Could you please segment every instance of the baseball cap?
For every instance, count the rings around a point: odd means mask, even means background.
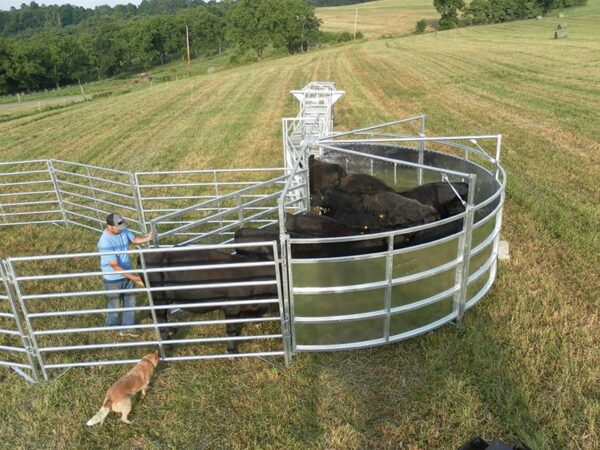
[[[108,225],[115,226],[120,230],[124,230],[126,228],[125,221],[125,220],[120,214],[116,213],[112,213],[107,216],[107,217],[106,221]]]

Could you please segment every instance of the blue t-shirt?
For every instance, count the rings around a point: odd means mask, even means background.
[[[133,240],[135,236],[130,230],[124,229],[120,234],[113,234],[104,229],[97,246],[99,252],[115,252],[110,255],[101,255],[101,271],[107,273],[103,276],[107,280],[119,280],[125,278],[113,269],[108,262],[116,260],[119,266],[126,270],[132,269],[130,255],[117,252],[122,251],[128,251],[129,245]]]

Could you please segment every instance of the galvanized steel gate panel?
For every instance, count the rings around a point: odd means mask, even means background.
[[[76,367],[127,364],[136,362],[145,352],[159,349],[163,361],[175,361],[226,358],[287,356],[288,345],[284,338],[285,332],[283,295],[280,286],[280,259],[274,242],[263,242],[244,246],[272,245],[276,257],[275,261],[230,263],[217,266],[200,264],[167,268],[147,268],[144,263],[144,255],[157,252],[169,253],[186,251],[217,250],[225,252],[233,251],[233,246],[210,246],[175,248],[143,249],[128,251],[129,255],[140,257],[141,266],[129,272],[140,273],[148,285],[148,274],[154,272],[198,272],[219,267],[225,272],[234,268],[272,267],[272,278],[266,280],[174,286],[158,286],[112,291],[112,293],[136,293],[137,299],[135,308],[116,308],[112,312],[137,311],[137,320],[134,326],[107,326],[104,322],[106,311],[106,293],[100,281],[102,274],[98,267],[100,253],[94,253],[12,258],[5,260],[2,275],[6,273],[14,288],[14,296],[18,298],[20,308],[30,333],[28,337],[18,329],[10,334],[16,337],[23,336],[24,348],[26,339],[29,364],[6,361],[4,365],[31,370],[35,374],[37,365],[44,380],[52,379],[51,372]],[[215,300],[192,303],[155,304],[152,297],[158,292],[186,291],[258,284],[272,285],[278,294],[269,298],[249,298],[242,300]],[[159,323],[156,312],[166,309],[171,312],[190,307],[233,306],[270,305],[272,310],[268,316],[223,319],[217,311],[201,318],[174,314],[167,323]],[[242,335],[238,337],[225,336],[224,329],[227,323],[244,323]],[[174,340],[161,338],[160,330],[168,327],[182,330]],[[225,346],[230,341],[236,341],[241,346],[240,353],[232,354],[225,352]],[[127,329],[138,329],[142,335],[138,338],[117,334]],[[3,346],[1,350],[24,353],[22,348]],[[0,301],[11,300],[9,296],[1,295]],[[0,316],[9,318],[8,312]]]
[[[0,335],[1,339],[0,350],[0,366],[10,367],[22,376],[30,381],[35,382],[39,381],[35,363],[33,358],[36,353],[29,336],[27,328],[24,324],[24,319],[16,303],[13,285],[8,274],[5,261],[0,261]]]

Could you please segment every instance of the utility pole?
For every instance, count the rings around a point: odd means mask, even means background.
[[[82,96],[83,96],[85,101],[89,101],[89,100],[86,95],[83,87],[79,79],[78,78],[78,83],[81,90]]]
[[[189,29],[187,25],[186,26],[186,34],[187,54],[187,63],[188,75],[191,76],[191,64],[190,55],[189,36]]]
[[[354,40],[356,39],[357,26],[358,8],[356,8],[355,13],[354,31],[353,41]]]

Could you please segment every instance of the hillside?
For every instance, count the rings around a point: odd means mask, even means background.
[[[73,369],[49,385],[32,386],[0,367],[1,402],[5,418],[0,423],[0,436],[14,448],[285,448],[371,448],[454,449],[474,435],[513,441],[521,439],[533,449],[594,449],[600,447],[598,302],[600,255],[598,168],[600,164],[600,59],[600,0],[590,0],[590,6],[566,11],[569,39],[558,41],[552,39],[558,18],[467,28],[397,39],[371,40],[151,86],[138,91],[32,115],[0,123],[0,152],[2,161],[41,158],[61,158],[128,170],[275,166],[281,162],[281,117],[297,113],[290,92],[312,80],[330,80],[347,93],[336,105],[335,128],[341,130],[383,122],[421,112],[427,114],[428,132],[438,134],[503,133],[503,160],[509,176],[502,238],[510,242],[512,260],[499,266],[499,277],[489,294],[467,315],[462,329],[449,327],[391,346],[361,351],[299,355],[288,369],[272,367],[258,360],[176,363],[160,373],[145,401],[134,404],[132,427],[120,426],[114,416],[101,428],[87,429],[82,425],[97,410],[106,388],[123,372],[123,368]],[[3,255],[42,251],[93,250],[95,241],[83,233],[62,233],[57,227],[30,227],[21,231],[0,229]],[[415,0],[415,12],[428,2]],[[410,24],[423,16],[417,11]]]
[[[324,21],[321,27],[322,31],[343,32],[341,31],[354,32],[355,13],[358,8],[357,30],[362,32],[367,38],[374,38],[385,35],[401,35],[413,32],[417,21],[425,18],[429,24],[436,23],[440,16],[433,6],[433,0],[381,0],[362,4],[323,8],[317,8],[316,15]]]

